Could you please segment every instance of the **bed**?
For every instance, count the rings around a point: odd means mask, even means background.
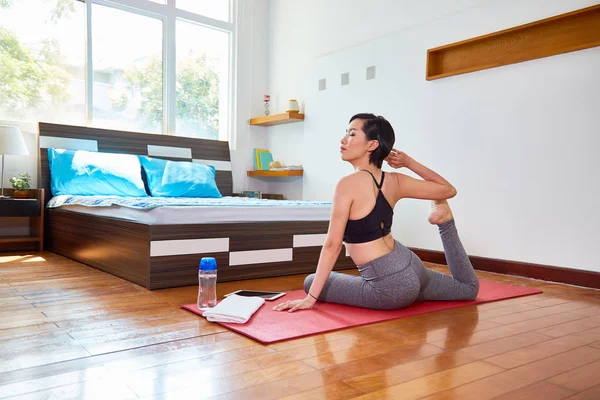
[[[48,197],[45,222],[45,245],[48,250],[151,289],[157,289],[193,285],[197,284],[198,263],[202,257],[215,257],[218,264],[218,282],[270,277],[314,272],[328,226],[330,205],[319,203],[233,198],[231,163],[228,142],[45,123],[39,123],[39,187],[51,193],[47,148],[53,148],[142,155],[176,161],[191,161],[214,165],[216,169],[216,182],[226,204],[219,204],[212,199],[206,204],[189,204],[189,199],[174,199],[169,203],[136,208],[109,198],[77,199],[72,196]],[[346,269],[354,267],[352,260],[343,249],[333,269]],[[136,199],[119,199],[127,203]]]

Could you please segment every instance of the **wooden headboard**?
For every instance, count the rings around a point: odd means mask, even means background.
[[[216,183],[223,197],[232,195],[232,181],[231,162],[228,142],[166,135],[141,133],[47,123],[39,122],[39,188],[46,188],[47,199],[51,199],[50,176],[48,161],[47,148],[59,148],[73,150],[81,150],[151,156],[152,157],[177,161],[193,161],[213,165],[216,170]]]

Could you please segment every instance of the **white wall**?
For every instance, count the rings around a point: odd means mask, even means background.
[[[237,87],[234,121],[235,129],[231,152],[233,171],[233,188],[235,193],[244,190],[258,190],[264,192],[268,192],[268,182],[247,177],[247,170],[254,169],[253,148],[267,148],[267,132],[264,127],[248,125],[249,119],[263,114],[263,100],[268,80],[267,56],[268,34],[268,0],[243,0],[238,2],[239,12],[238,32]]]
[[[600,125],[600,47],[429,82],[425,80],[426,50],[430,48],[477,36],[596,4],[590,0],[506,0],[446,2],[442,0],[412,1],[305,1],[301,7],[291,0],[271,0],[270,91],[281,98],[296,97],[305,103],[305,123],[269,128],[269,147],[274,154],[292,163],[304,163],[305,175],[301,187],[305,200],[330,200],[335,182],[352,169],[339,160],[339,142],[350,116],[359,111],[385,115],[396,129],[396,146],[449,179],[458,189],[458,196],[451,201],[463,242],[468,254],[596,271],[600,271],[592,253],[598,241],[597,228],[600,222],[597,206],[600,193],[600,159],[594,154],[600,146],[598,132]],[[427,223],[428,202],[405,199],[397,205],[393,231],[395,237],[410,246],[442,250],[436,229]],[[365,81],[365,67],[377,65],[377,79]],[[340,86],[340,75],[350,71],[350,86]],[[319,78],[327,78],[328,90],[316,91]],[[278,191],[277,184],[271,184],[270,191]]]
[[[28,172],[32,178],[31,187],[37,187],[37,150],[38,146],[37,139],[37,128],[35,124],[31,123],[19,123],[12,121],[0,120],[0,125],[4,125],[19,126],[30,155],[28,156],[5,156],[4,179],[4,188],[11,188],[10,178],[24,172]],[[29,229],[28,218],[5,218],[0,221],[0,236],[24,236],[29,234]]]
[[[11,188],[10,178],[19,174],[27,172],[32,178],[32,187],[37,187],[37,150],[38,146],[37,137],[37,125],[33,123],[23,123],[7,120],[0,120],[0,125],[18,126],[21,130],[25,142],[29,152],[29,156],[5,156],[4,181],[4,188]]]

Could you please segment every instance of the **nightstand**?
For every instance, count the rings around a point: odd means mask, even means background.
[[[31,249],[35,249],[39,251],[43,251],[44,231],[44,189],[30,189],[28,198],[0,198],[0,225],[3,219],[8,218],[18,218],[29,217],[29,235],[21,236],[0,236],[0,251]],[[4,194],[8,196],[12,196],[14,191],[11,189],[5,189]]]

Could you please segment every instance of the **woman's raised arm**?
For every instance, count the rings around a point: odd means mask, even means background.
[[[395,168],[400,168],[405,167],[412,171],[424,180],[416,179],[400,173],[394,173],[398,182],[401,198],[411,198],[431,200],[445,200],[456,196],[456,189],[445,179],[440,175],[415,160],[404,153],[394,149],[386,159],[389,165]]]

